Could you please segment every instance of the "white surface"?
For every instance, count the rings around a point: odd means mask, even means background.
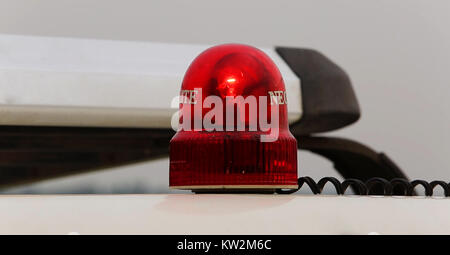
[[[171,102],[179,94],[184,74],[192,60],[210,45],[194,45],[85,39],[0,35],[0,125],[38,125],[83,126],[140,127],[170,128],[172,114],[178,109],[171,108]],[[299,120],[301,116],[301,104],[300,81],[281,58],[270,48],[262,48],[279,68],[284,80],[288,97],[288,117],[291,122]]]
[[[0,234],[66,234],[76,232],[82,234],[364,234],[376,232],[380,234],[450,234],[450,221],[448,215],[450,204],[448,199],[428,198],[333,196],[265,195],[173,195],[82,195],[70,196],[54,195],[16,196],[0,196]]]

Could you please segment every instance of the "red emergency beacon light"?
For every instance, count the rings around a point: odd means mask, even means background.
[[[287,100],[284,83],[280,72],[271,59],[263,52],[253,47],[236,44],[227,44],[209,48],[198,56],[191,64],[184,77],[180,94],[179,129],[170,142],[170,188],[187,189],[197,192],[269,192],[282,188],[286,189],[297,188],[297,142],[289,130],[287,115]]]

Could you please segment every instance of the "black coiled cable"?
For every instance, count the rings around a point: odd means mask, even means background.
[[[312,178],[306,176],[298,179],[298,189],[287,190],[279,189],[275,192],[279,194],[289,194],[297,192],[304,184],[308,185],[313,194],[321,194],[325,185],[330,182],[334,187],[337,195],[344,195],[349,187],[351,187],[356,195],[383,195],[387,196],[396,195],[413,196],[415,195],[414,188],[417,186],[422,186],[425,190],[425,196],[433,196],[433,191],[436,186],[440,186],[444,191],[445,198],[450,196],[450,184],[443,181],[435,181],[429,182],[422,180],[409,181],[401,178],[395,178],[389,181],[385,179],[376,177],[370,179],[365,182],[357,179],[346,179],[341,183],[337,178],[331,177],[325,177],[321,179],[316,183]],[[381,186],[382,194],[378,192],[373,192],[376,187],[379,191]]]

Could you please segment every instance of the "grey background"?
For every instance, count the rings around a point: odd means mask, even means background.
[[[365,1],[358,0],[328,1],[321,0],[311,1],[194,1],[40,0],[0,0],[0,33],[25,34],[131,40],[211,44],[237,42],[261,46],[286,46],[309,47],[319,50],[343,67],[350,75],[362,109],[362,118],[356,124],[329,134],[355,139],[389,155],[412,178],[450,180],[450,83],[450,1],[441,0]],[[71,192],[167,192],[168,158],[153,162],[143,163],[113,170],[48,181],[7,191],[11,193],[36,192],[50,193]],[[299,174],[317,178],[327,175],[336,176],[330,163],[308,153],[299,153]]]

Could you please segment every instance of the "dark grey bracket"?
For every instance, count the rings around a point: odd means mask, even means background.
[[[291,126],[291,131],[298,135],[302,135],[323,132],[337,129],[351,124],[357,121],[360,116],[360,109],[348,75],[338,66],[322,54],[317,51],[308,49],[281,47],[276,47],[276,51],[284,60],[292,70],[301,80],[302,106],[303,113],[301,120]]]

